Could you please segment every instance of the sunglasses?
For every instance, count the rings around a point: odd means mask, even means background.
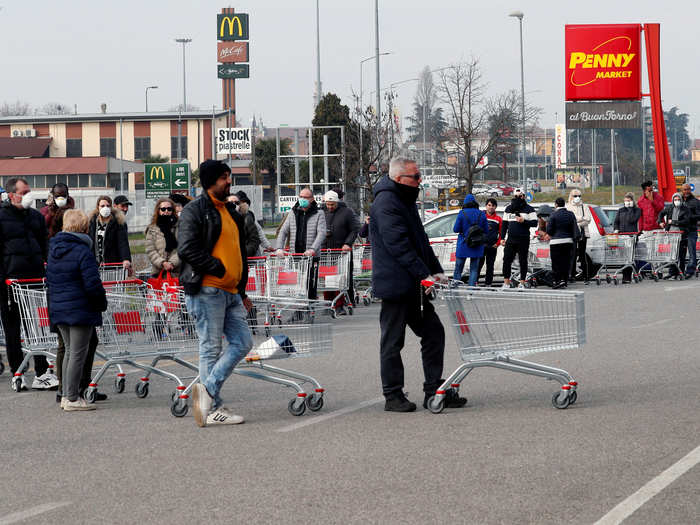
[[[421,179],[422,175],[419,173],[415,173],[417,174],[402,174],[401,177],[404,177],[411,178],[417,181]]]
[[[161,206],[160,211],[169,212],[173,212],[173,208],[171,207],[162,207]]]

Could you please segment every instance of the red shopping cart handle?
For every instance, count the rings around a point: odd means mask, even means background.
[[[129,279],[131,280],[111,281],[106,281],[102,283],[103,285],[107,286],[111,286],[121,284],[135,284],[139,285],[146,284],[145,282],[139,279]]]
[[[421,279],[421,285],[427,288],[435,286],[436,283],[427,279],[423,279],[422,281]]]
[[[13,283],[22,284],[42,283],[46,280],[43,278],[35,278],[31,279],[6,279],[5,282],[6,285],[12,285]]]
[[[248,262],[249,261],[254,260],[265,260],[268,258],[265,256],[250,256],[252,257],[247,257]]]

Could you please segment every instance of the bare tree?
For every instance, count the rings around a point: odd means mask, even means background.
[[[445,104],[454,128],[448,135],[450,144],[456,152],[459,164],[464,160],[463,168],[458,171],[457,177],[465,183],[467,192],[471,192],[474,176],[487,167],[481,160],[489,155],[492,159],[503,158],[512,152],[517,143],[518,129],[521,113],[517,92],[511,91],[491,97],[486,96],[487,83],[483,79],[478,59],[473,57],[452,65],[441,72],[437,88],[439,99]],[[526,124],[536,122],[540,108],[526,108]]]
[[[35,114],[52,115],[63,115],[70,114],[70,109],[68,105],[55,102],[51,102],[44,105],[39,109],[35,110]]]
[[[0,106],[0,116],[21,116],[30,114],[31,109],[28,103],[17,100],[16,102],[12,104],[5,102]]]

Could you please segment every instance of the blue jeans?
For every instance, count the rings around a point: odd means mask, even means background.
[[[685,267],[685,273],[688,275],[692,275],[695,273],[697,264],[697,242],[698,234],[697,230],[692,230],[688,233],[687,240],[688,243],[687,247],[689,258]]]
[[[199,341],[199,368],[200,380],[214,400],[213,409],[220,407],[222,403],[220,392],[223,384],[239,362],[250,350],[253,344],[252,337],[247,322],[247,312],[240,295],[230,293],[214,287],[202,287],[199,294],[186,296],[186,304],[188,311],[195,319],[195,325]],[[222,349],[224,335],[227,341],[226,349]]]
[[[480,257],[473,257],[469,258],[470,262],[469,271],[469,286],[475,286],[477,282],[479,274],[479,265]],[[457,257],[456,259],[455,268],[453,276],[453,279],[457,280],[461,279],[466,260],[466,258],[461,258]]]

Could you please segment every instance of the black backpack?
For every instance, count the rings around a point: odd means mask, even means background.
[[[486,244],[486,234],[480,226],[476,225],[472,225],[468,231],[465,239],[466,243],[469,248],[476,248]]]

